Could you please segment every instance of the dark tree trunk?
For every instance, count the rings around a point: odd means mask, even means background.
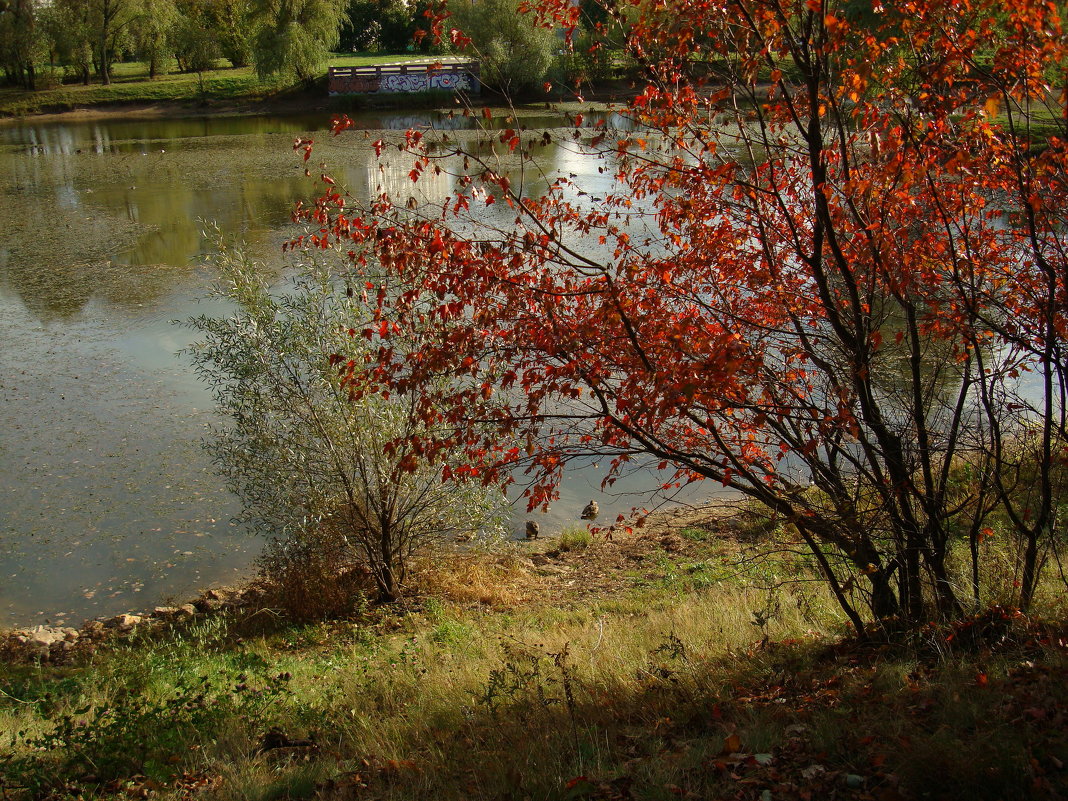
[[[871,585],[872,599],[872,612],[876,619],[883,620],[900,615],[901,608],[891,582],[891,574],[884,568],[879,568],[867,577]]]
[[[386,521],[382,521],[382,529],[379,541],[379,570],[375,572],[379,591],[379,600],[383,602],[391,602],[396,600],[397,581],[393,561],[393,557],[391,545],[392,541],[392,530]]]
[[[946,570],[944,549],[938,547],[930,558],[930,567],[935,580],[935,594],[939,614],[944,619],[958,618],[962,611],[960,603],[953,588],[952,581]]]
[[[913,623],[923,623],[926,616],[926,606],[923,599],[921,558],[922,540],[917,532],[909,531],[906,540],[906,544],[903,562],[903,580],[907,597],[904,601],[904,607],[908,620]]]
[[[1021,579],[1020,606],[1021,611],[1028,612],[1033,602],[1035,587],[1037,582],[1038,542],[1037,532],[1033,529],[1027,532],[1023,569]]]

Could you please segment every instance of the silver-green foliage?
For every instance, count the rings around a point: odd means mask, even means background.
[[[240,253],[228,252],[220,259],[222,276],[212,295],[234,305],[228,317],[200,316],[188,322],[202,337],[189,351],[199,376],[209,381],[216,403],[229,422],[217,427],[209,444],[219,471],[243,501],[246,521],[262,533],[299,547],[304,542],[330,536],[370,570],[382,599],[393,598],[403,580],[409,557],[418,549],[456,535],[488,531],[500,525],[501,497],[477,484],[441,480],[445,462],[420,459],[412,443],[433,437],[417,410],[417,393],[387,398],[362,386],[359,371],[367,344],[358,334],[368,323],[369,312],[361,298],[320,268],[306,265],[278,290],[272,291],[252,263]],[[339,353],[356,365],[356,380],[342,381],[336,364]],[[457,461],[448,461],[450,472],[457,473]]]

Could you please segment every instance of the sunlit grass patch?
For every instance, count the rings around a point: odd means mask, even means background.
[[[487,551],[473,550],[465,553],[437,554],[417,560],[412,569],[412,586],[421,594],[434,598],[461,604],[474,604],[493,607],[509,607],[533,599],[544,586],[544,581],[513,552],[497,553]]]
[[[582,550],[589,547],[593,541],[592,533],[586,528],[574,526],[563,530],[560,534],[557,543],[557,548],[563,552]]]
[[[693,541],[702,542],[706,541],[716,536],[716,532],[707,528],[699,526],[687,526],[679,531],[680,536]]]

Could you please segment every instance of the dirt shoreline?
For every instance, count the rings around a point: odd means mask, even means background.
[[[0,116],[0,126],[20,123],[29,120],[35,122],[80,121],[104,119],[172,119],[216,117],[251,116],[269,114],[279,115],[330,112],[330,102],[328,97],[317,98],[303,97],[277,101],[254,101],[221,105],[190,104],[185,102],[163,103],[118,103],[76,107],[68,110],[43,112],[17,116]]]
[[[138,633],[189,622],[202,616],[245,608],[263,602],[266,595],[266,586],[261,576],[253,575],[243,581],[204,589],[185,601],[161,600],[161,605],[124,612],[116,615],[88,618],[79,626],[51,625],[33,625],[0,628],[0,665],[35,659],[61,664],[103,642],[126,639]],[[720,499],[704,504],[657,510],[632,531],[609,535],[608,530],[597,530],[594,536],[599,548],[570,555],[581,562],[597,561],[596,552],[603,551],[602,561],[612,562],[643,543],[669,543],[668,548],[676,550],[684,546],[677,532],[692,526],[719,527],[727,524],[738,511],[734,503]],[[605,571],[611,569],[591,562],[585,566],[582,596],[602,588]],[[538,541],[530,551],[511,553],[512,557],[539,557],[545,553],[566,559],[555,546],[554,537]]]

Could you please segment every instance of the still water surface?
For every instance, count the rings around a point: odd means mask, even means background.
[[[289,221],[293,202],[313,196],[314,188],[291,147],[294,136],[316,136],[315,160],[325,160],[355,195],[405,188],[408,163],[377,164],[370,144],[380,133],[331,138],[325,116],[13,123],[0,126],[0,408],[0,626],[64,622],[147,607],[247,573],[261,543],[231,523],[239,506],[214,475],[199,443],[214,417],[209,396],[177,353],[192,335],[171,322],[213,310],[199,299],[214,276],[206,262],[214,245],[202,232],[210,220],[227,236],[240,236],[257,257],[282,272],[281,244],[297,231]],[[605,496],[599,491],[600,469],[573,474],[541,529],[552,532],[571,522],[588,499],[597,497],[606,519],[641,502],[631,495]],[[569,148],[547,148],[543,171],[576,173],[590,193],[608,188],[596,162]],[[369,131],[402,129],[429,122],[456,129],[465,121],[397,114],[357,118],[357,125]],[[640,477],[616,487],[625,494],[642,486]],[[527,126],[549,127],[553,119],[530,118]],[[445,178],[429,194],[447,193],[452,187]]]

